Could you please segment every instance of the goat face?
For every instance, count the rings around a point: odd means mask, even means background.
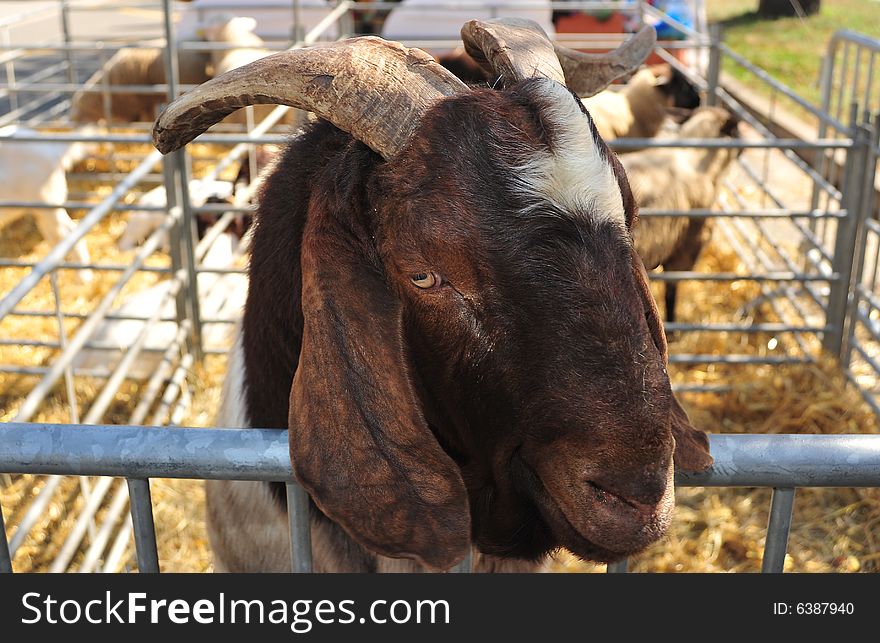
[[[565,52],[565,77],[554,47],[538,25],[514,19],[464,25],[462,34],[469,53],[479,48],[508,89],[471,91],[424,53],[375,39],[355,39],[312,52],[292,51],[265,58],[182,97],[159,119],[153,137],[162,151],[172,150],[244,103],[275,102],[315,111],[374,151],[320,125],[306,134],[319,150],[293,146],[312,156],[293,184],[277,177],[296,168],[293,155],[281,160],[262,197],[255,235],[244,334],[248,411],[255,424],[279,396],[265,397],[252,376],[273,359],[293,363],[287,411],[293,469],[320,510],[370,550],[384,556],[413,558],[432,568],[446,568],[460,560],[473,540],[485,552],[531,559],[561,544],[590,559],[610,560],[642,548],[664,532],[672,505],[672,460],[688,469],[709,465],[706,437],[692,428],[671,394],[665,368],[665,339],[630,232],[636,210],[622,169],[563,80],[589,96],[641,62],[653,44],[653,31],[644,31],[598,62],[595,57]],[[272,285],[284,271],[290,273],[290,297]]]
[[[291,449],[298,473],[324,511],[351,524],[352,507],[338,507],[339,487],[350,483],[383,489],[384,504],[402,523],[384,529],[418,535],[423,499],[406,498],[393,478],[399,475],[449,503],[445,524],[427,524],[448,542],[465,519],[459,479],[466,487],[474,540],[485,553],[532,558],[561,545],[591,560],[611,560],[643,548],[665,531],[673,504],[672,461],[675,434],[686,463],[706,464],[705,442],[694,437],[670,391],[661,326],[628,231],[636,209],[623,171],[596,133],[576,97],[552,81],[532,79],[503,92],[481,91],[443,101],[429,112],[407,149],[380,168],[370,191],[367,225],[319,234],[362,249],[352,275],[327,275],[332,293],[306,275],[328,270],[346,251],[337,244],[310,243],[308,224],[303,243],[303,286],[304,342],[291,400],[291,423],[300,437]],[[331,424],[368,424],[369,431],[324,435],[330,417]],[[374,450],[392,454],[387,444],[406,446],[388,462],[363,457]],[[412,424],[429,426],[413,444]]]

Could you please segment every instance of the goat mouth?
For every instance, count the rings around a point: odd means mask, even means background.
[[[579,515],[573,515],[571,504],[554,496],[549,490],[540,475],[522,458],[518,458],[524,471],[530,480],[529,489],[531,499],[549,529],[555,536],[559,544],[581,558],[598,562],[612,562],[636,553],[661,537],[668,527],[672,506],[671,481],[670,492],[656,504],[644,504],[608,490],[591,481],[581,484],[582,491],[578,505]]]

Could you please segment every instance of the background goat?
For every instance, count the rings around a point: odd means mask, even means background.
[[[609,140],[617,138],[652,138],[658,134],[671,108],[693,109],[700,105],[700,96],[681,72],[667,64],[649,66],[637,72],[620,91],[606,90],[594,96],[583,99],[584,103],[602,137]]]
[[[3,174],[2,199],[60,204],[67,201],[68,191],[66,172],[75,162],[85,157],[87,146],[80,143],[38,142],[20,143],[13,140],[0,141],[0,168]],[[0,229],[17,219],[28,214],[33,214],[39,232],[50,246],[54,246],[76,227],[65,208],[0,208]],[[84,238],[75,245],[69,257],[79,263],[89,264],[90,256]],[[0,129],[0,136],[24,135],[33,136],[37,131],[12,125]],[[90,270],[79,270],[75,272],[82,281],[91,281],[92,275]]]
[[[721,179],[732,161],[736,158],[738,149],[709,148],[658,149],[648,150],[622,156],[621,162],[628,173],[639,207],[674,210],[710,209],[716,200]],[[672,217],[654,217],[640,220],[633,233],[635,247],[649,270],[662,265],[665,270],[688,271],[693,268],[703,247],[710,237],[710,229],[705,218]],[[682,125],[678,138],[712,139],[738,137],[737,120],[725,109],[705,107],[695,111],[692,117]],[[677,291],[676,282],[665,282],[666,319],[674,322]]]
[[[119,50],[97,71],[86,82],[84,88],[76,92],[72,99],[71,118],[76,123],[88,123],[107,121],[113,123],[148,122],[154,119],[159,106],[168,101],[164,93],[127,92],[114,92],[109,94],[109,115],[106,109],[102,85],[160,85],[166,83],[165,56],[160,40],[154,48],[127,48]],[[188,50],[180,50],[178,54],[180,84],[199,84],[209,79],[206,69],[208,58],[207,54]]]
[[[530,21],[469,22],[461,32],[466,45],[503,79],[504,90],[471,90],[423,52],[371,37],[270,56],[214,80],[170,105],[154,127],[154,142],[163,153],[178,148],[237,108],[257,102],[287,104],[324,117],[292,142],[263,189],[253,235],[248,300],[229,368],[218,426],[289,427],[292,467],[315,503],[312,524],[316,570],[449,569],[475,544],[481,553],[477,569],[528,569],[547,552],[561,545],[586,558],[608,561],[639,550],[662,535],[671,517],[673,463],[698,470],[710,465],[706,436],[692,428],[669,388],[662,327],[629,231],[637,212],[624,172],[565,83],[593,93],[641,62],[654,44],[649,30],[604,57],[568,55],[564,72],[545,33]],[[209,528],[217,569],[260,570],[289,568],[285,508],[269,484],[224,481],[208,484]]]

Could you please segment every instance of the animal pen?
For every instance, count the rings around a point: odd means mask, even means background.
[[[70,120],[71,98],[116,51],[130,47],[166,46],[166,84],[100,86],[105,107],[115,91],[175,96],[191,87],[178,82],[176,50],[211,52],[234,46],[176,38],[172,3],[59,2],[0,21],[2,74],[0,126],[21,125],[35,132],[0,133],[0,146],[79,141],[98,149],[69,171],[70,199],[63,203],[0,201],[0,207],[68,208],[78,226],[55,247],[41,249],[28,222],[18,222],[0,234],[0,421],[0,571],[113,571],[205,570],[211,566],[200,521],[197,480],[216,478],[287,482],[293,570],[311,571],[307,495],[294,483],[284,430],[210,428],[239,301],[226,302],[229,275],[244,279],[240,253],[226,265],[205,264],[204,258],[227,227],[248,212],[253,181],[229,203],[194,205],[189,196],[189,180],[232,176],[242,161],[255,164],[257,146],[284,143],[286,107],[275,108],[264,120],[216,126],[183,151],[163,157],[149,145],[149,123],[79,129]],[[876,173],[880,144],[880,42],[839,31],[829,43],[823,69],[821,106],[812,105],[725,44],[718,30],[682,24],[644,1],[550,3],[552,10],[620,11],[644,21],[663,20],[679,37],[658,42],[655,54],[683,72],[711,104],[720,104],[741,118],[745,132],[738,140],[626,139],[612,144],[620,152],[636,148],[730,147],[741,151],[712,210],[641,210],[641,218],[683,216],[712,219],[713,237],[695,271],[652,273],[656,296],[667,282],[681,283],[682,313],[667,329],[672,382],[696,425],[709,430],[715,465],[705,473],[677,477],[679,506],[669,537],[629,564],[635,570],[726,569],[869,571],[880,569],[880,549],[870,531],[879,524],[880,446],[875,414],[880,413],[880,203]],[[392,11],[398,3],[339,1],[305,28],[299,2],[293,0],[291,34],[266,43],[276,51],[354,35],[358,17]],[[161,225],[135,251],[120,252],[114,242],[134,209],[165,213]],[[128,12],[152,18],[110,38],[79,34],[77,26]],[[748,101],[724,81],[723,66],[737,65],[763,85],[770,100]],[[616,46],[623,36],[610,34],[556,34],[569,47],[600,49]],[[118,307],[127,295],[166,282],[157,304],[133,314]],[[778,130],[776,110],[795,110],[814,126],[806,138]],[[107,321],[135,322],[135,332],[125,346],[95,336]],[[806,551],[801,564],[787,556],[794,507],[810,505],[795,544]],[[23,26],[60,25],[60,38],[21,40]],[[167,206],[132,204],[138,195],[160,184],[166,188]],[[196,238],[194,220],[201,213],[219,217],[202,239]],[[817,552],[813,541],[840,534],[843,550]],[[94,257],[88,264],[66,258],[81,239]],[[458,45],[414,36],[403,44],[428,49]],[[105,367],[82,366],[81,354],[105,356]],[[556,569],[585,567],[561,554],[551,564]],[[277,7],[277,3],[242,3],[242,13]],[[483,17],[504,13],[503,3],[482,5]],[[847,488],[846,495],[831,497],[811,488]],[[170,235],[169,253],[161,249],[164,234]],[[699,558],[702,568],[681,561]],[[439,3],[436,12],[456,9]],[[626,571],[626,562],[608,570]]]

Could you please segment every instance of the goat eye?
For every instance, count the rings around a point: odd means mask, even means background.
[[[422,272],[411,275],[411,280],[414,285],[422,289],[428,289],[440,284],[440,276],[433,272]]]

